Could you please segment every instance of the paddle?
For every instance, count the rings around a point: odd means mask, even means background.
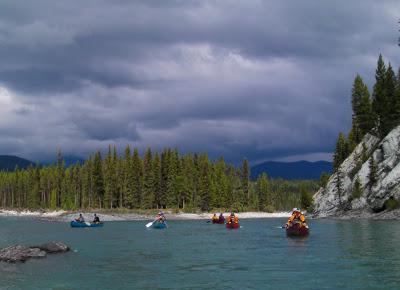
[[[147,228],[151,227],[156,220],[153,221],[145,225]]]
[[[87,226],[91,226],[91,223],[89,222],[84,222]]]

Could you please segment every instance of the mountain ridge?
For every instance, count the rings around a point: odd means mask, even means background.
[[[17,165],[19,169],[25,169],[31,165],[35,165],[35,162],[31,161],[27,159],[23,158],[13,155],[0,155],[0,171],[14,171]]]
[[[324,172],[330,174],[332,171],[332,162],[324,161],[317,161],[313,162],[309,161],[301,160],[299,161],[290,162],[272,161],[268,161],[257,164],[251,167],[251,178],[255,179],[264,172],[271,178],[280,178],[292,180],[293,179],[319,179],[320,175]]]

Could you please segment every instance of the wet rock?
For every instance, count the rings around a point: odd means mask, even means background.
[[[50,242],[38,246],[34,246],[31,248],[37,248],[48,253],[61,253],[66,252],[70,250],[70,248],[64,244],[60,242]]]
[[[20,262],[24,262],[29,259],[34,258],[42,258],[46,257],[47,253],[58,253],[65,252],[69,251],[69,247],[62,243],[58,242],[51,242],[38,246],[34,246],[30,247],[21,245],[14,245],[4,248],[0,250],[0,261],[11,263]]]

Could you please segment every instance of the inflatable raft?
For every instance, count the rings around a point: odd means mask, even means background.
[[[75,221],[71,221],[70,226],[73,227],[83,228],[84,227],[102,227],[103,225],[103,223],[95,223],[83,222]]]

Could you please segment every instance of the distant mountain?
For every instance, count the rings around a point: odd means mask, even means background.
[[[75,165],[73,164],[80,163],[81,165],[86,161],[83,158],[73,155],[67,155],[63,157],[65,164],[66,167],[69,167],[71,165]]]
[[[78,156],[72,155],[61,156],[63,157],[65,167],[68,167],[77,163],[84,164],[85,161],[86,160]],[[42,162],[41,164],[45,166],[48,166],[53,165],[57,163],[57,160],[55,159],[51,159],[53,160],[47,160]]]
[[[322,172],[332,173],[332,163],[325,161],[310,162],[306,161],[288,162],[267,161],[260,164],[256,165],[251,168],[251,178],[256,179],[261,173],[266,172],[270,178],[297,179],[318,179]]]
[[[21,169],[23,169],[27,168],[30,164],[34,165],[36,163],[29,160],[15,156],[7,155],[0,155],[0,170],[3,171],[11,171],[15,170],[16,165],[17,166]]]

